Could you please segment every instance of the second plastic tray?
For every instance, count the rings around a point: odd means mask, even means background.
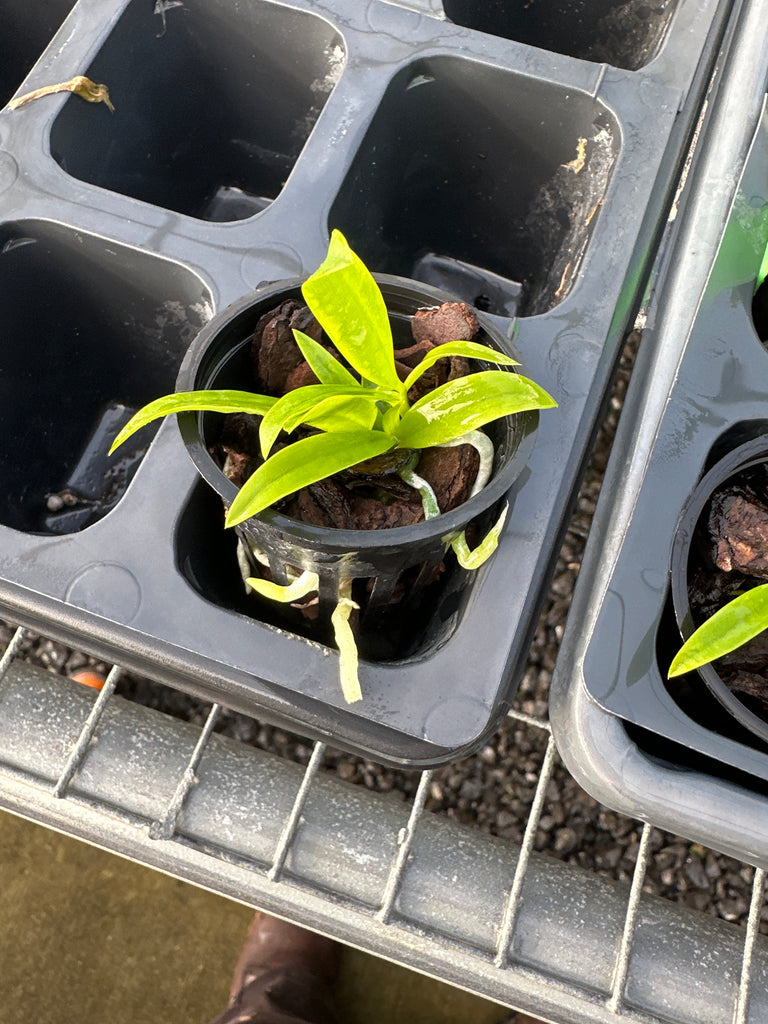
[[[671,657],[681,643],[669,597],[672,554],[680,518],[700,478],[722,455],[765,430],[768,354],[753,325],[751,310],[756,275],[768,237],[768,116],[764,107],[768,73],[768,4],[745,5],[719,88],[711,99],[710,113],[679,214],[677,238],[660,270],[648,324],[611,457],[553,681],[551,708],[555,735],[563,757],[586,788],[611,805],[758,863],[768,863],[764,824],[768,755],[765,745],[732,719],[693,671],[676,682],[665,679]]]

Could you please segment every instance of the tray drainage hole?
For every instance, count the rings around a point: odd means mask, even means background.
[[[473,305],[479,310],[485,312],[490,311],[492,303],[490,297],[481,293],[474,298]]]

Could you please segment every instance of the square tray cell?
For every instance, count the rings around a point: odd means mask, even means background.
[[[0,105],[4,105],[9,101],[40,56],[66,17],[74,6],[75,0],[48,0],[44,3],[31,3],[27,0],[3,0],[0,4],[0,20],[3,26],[0,68]]]
[[[59,164],[76,179],[208,222],[240,220],[257,214],[278,196],[344,65],[342,39],[327,22],[315,16],[267,3],[236,4],[188,0],[182,5],[166,5],[163,21],[146,0],[132,0],[86,73],[94,81],[107,84],[116,112],[68,101],[51,128],[51,152]]]
[[[0,523],[24,532],[66,533],[81,529],[107,513],[120,498],[148,443],[146,437],[120,459],[106,459],[111,439],[134,410],[151,399],[173,389],[178,366],[195,333],[211,315],[211,297],[199,277],[171,262],[47,221],[27,221],[0,226],[0,299],[4,313],[4,341],[0,363],[0,407],[2,419],[0,450]]]
[[[385,94],[331,212],[329,223],[341,229],[364,260],[378,271],[397,274],[440,286],[482,309],[505,316],[540,314],[552,308],[568,293],[589,240],[617,156],[619,128],[604,105],[588,95],[461,58],[440,56],[416,62],[395,76]]]
[[[474,0],[444,0],[444,10],[449,19],[459,25],[582,59],[606,63],[628,70],[637,70],[649,63],[658,52],[679,0],[561,0],[555,3],[530,0],[486,0],[479,4]]]

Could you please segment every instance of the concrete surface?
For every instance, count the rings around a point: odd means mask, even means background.
[[[0,811],[0,1024],[28,1021],[45,1024],[204,1024],[226,1007],[231,972],[252,913],[250,909]],[[510,1016],[506,1009],[350,948],[345,950],[338,990],[340,1006],[349,1024],[499,1024]]]

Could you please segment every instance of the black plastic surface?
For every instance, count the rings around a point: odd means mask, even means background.
[[[18,92],[85,74],[109,87],[115,111],[73,96],[55,95],[0,113],[0,287],[10,319],[0,363],[3,504],[0,519],[0,603],[14,618],[137,668],[147,667],[174,685],[392,763],[428,765],[459,757],[478,746],[504,715],[522,671],[536,616],[623,335],[639,301],[729,7],[719,0],[678,0],[642,39],[631,31],[592,60],[580,43],[574,54],[545,26],[525,40],[505,38],[506,28],[464,24],[460,5],[423,3],[424,12],[382,0],[275,3],[186,0],[185,4],[81,0]],[[449,290],[490,312],[529,374],[558,399],[559,410],[542,417],[529,462],[511,493],[511,511],[497,553],[469,585],[441,642],[399,663],[362,663],[363,702],[347,709],[338,688],[336,652],[246,615],[231,598],[229,569],[217,574],[207,551],[231,557],[231,544],[170,420],[161,426],[145,455],[136,447],[122,472],[104,471],[101,446],[131,409],[168,389],[190,338],[212,315],[263,282],[308,275],[321,261],[332,226],[340,226],[375,271],[402,274]],[[31,37],[17,3],[5,46],[27,48]],[[576,5],[605,21],[606,2]]]
[[[732,769],[768,780],[768,745],[733,719],[695,672],[667,682],[666,670],[681,642],[669,594],[673,546],[682,544],[677,532],[700,479],[722,458],[754,438],[765,437],[768,427],[763,383],[768,369],[768,353],[755,328],[751,311],[755,279],[768,236],[768,117],[765,113],[757,127],[714,264],[674,380],[657,380],[660,391],[669,387],[669,396],[628,527],[621,537],[609,541],[622,547],[590,639],[584,662],[584,681],[591,695],[606,709],[646,731],[644,743],[652,751],[654,735],[708,757],[709,772],[719,762],[725,775]]]

